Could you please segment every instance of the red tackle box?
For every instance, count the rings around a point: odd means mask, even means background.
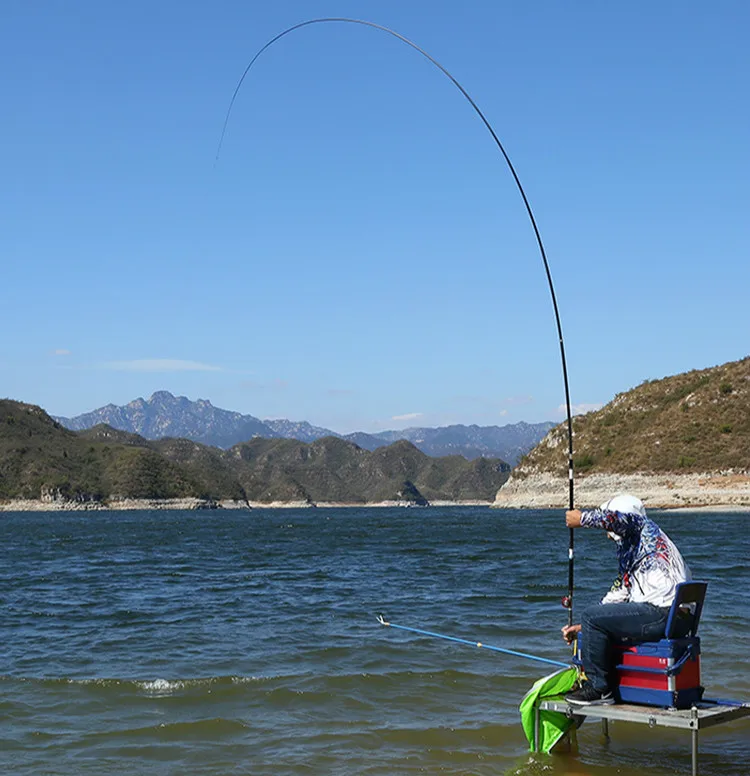
[[[695,637],[676,639],[665,639],[655,642],[646,642],[630,645],[617,645],[613,646],[614,670],[616,679],[615,696],[621,702],[677,708],[687,708],[701,700],[703,693],[700,678],[700,639]]]

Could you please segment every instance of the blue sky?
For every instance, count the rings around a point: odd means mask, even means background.
[[[341,432],[455,423],[498,424],[562,419],[563,387],[555,323],[542,263],[518,192],[490,136],[454,86],[416,52],[382,32],[352,24],[313,25],[286,36],[262,55],[238,96],[217,166],[213,161],[230,97],[247,63],[264,43],[290,25],[319,16],[351,16],[391,27],[428,51],[462,83],[493,125],[513,161],[534,209],[547,250],[562,316],[573,405],[594,407],[646,380],[748,356],[750,219],[749,5],[744,2],[403,2],[86,2],[5,0],[1,27],[0,248],[3,294],[0,310],[0,395],[42,405],[52,414],[72,415],[163,389],[264,418],[305,419]]]

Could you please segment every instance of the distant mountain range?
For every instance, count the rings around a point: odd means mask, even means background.
[[[253,439],[225,450],[174,437],[155,441],[101,424],[89,430],[75,432],[62,427],[37,406],[0,399],[0,502],[28,499],[61,505],[87,504],[96,508],[129,499],[196,499],[216,505],[224,500],[257,504],[290,503],[400,504],[424,505],[431,501],[480,501],[489,503],[509,475],[509,466],[502,461],[482,458],[470,462],[458,456],[435,458],[427,456],[410,443],[402,440],[370,452],[348,441],[330,436],[308,443],[292,439]]]
[[[522,422],[500,426],[455,425],[437,428],[410,428],[400,431],[386,431],[370,434],[359,432],[343,435],[328,429],[314,426],[305,421],[295,422],[283,419],[261,420],[253,416],[214,407],[208,399],[194,401],[159,390],[147,400],[139,398],[123,406],[109,405],[72,418],[55,417],[60,424],[74,431],[82,431],[103,424],[152,440],[168,437],[184,438],[207,445],[226,449],[257,437],[269,439],[293,439],[309,443],[325,437],[338,437],[354,443],[364,449],[372,451],[400,440],[409,441],[429,457],[460,455],[470,461],[480,457],[499,458],[512,466],[538,443],[555,424],[549,422],[530,424]]]

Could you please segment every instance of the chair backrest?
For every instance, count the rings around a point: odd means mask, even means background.
[[[682,582],[677,585],[675,598],[672,604],[665,629],[665,638],[682,638],[688,636],[696,636],[706,594],[707,582],[699,581]]]

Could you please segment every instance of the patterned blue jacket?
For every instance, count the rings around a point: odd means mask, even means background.
[[[674,599],[677,584],[691,579],[691,572],[675,545],[653,520],[646,516],[599,509],[582,511],[581,523],[583,527],[605,529],[617,543],[619,574],[611,589],[603,599],[601,603],[632,602],[647,602],[662,607],[669,607]]]

